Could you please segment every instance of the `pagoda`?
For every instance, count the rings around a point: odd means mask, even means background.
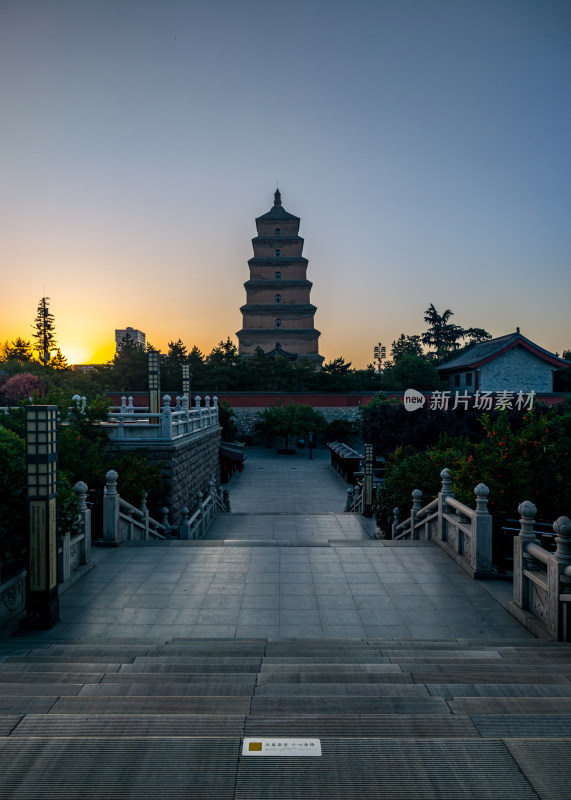
[[[243,328],[237,332],[240,356],[251,357],[259,347],[270,357],[278,355],[292,359],[306,358],[318,365],[322,364],[323,358],[318,351],[318,340],[320,333],[314,326],[315,306],[310,303],[311,282],[306,277],[308,262],[302,255],[304,239],[298,235],[300,219],[283,209],[280,191],[276,190],[272,209],[255,220],[258,235],[252,240],[254,255],[249,261],[250,278],[244,285],[246,292],[246,303],[240,310],[243,316]]]

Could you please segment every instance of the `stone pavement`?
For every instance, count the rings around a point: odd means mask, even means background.
[[[484,582],[474,582],[436,546],[421,542],[393,544],[372,539],[375,523],[354,514],[325,512],[327,508],[342,509],[347,485],[328,464],[327,451],[317,451],[311,462],[303,451],[296,456],[275,456],[271,451],[251,449],[243,471],[229,483],[233,513],[218,517],[204,541],[192,542],[135,543],[116,549],[94,549],[98,565],[60,597],[60,624],[37,637],[48,639],[130,639],[154,641],[172,638],[240,637],[429,639],[475,641],[533,637],[504,610],[511,593],[511,584],[494,585],[495,599]],[[268,509],[287,507],[286,501],[304,513],[269,513]]]

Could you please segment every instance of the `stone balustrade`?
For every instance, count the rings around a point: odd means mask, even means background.
[[[394,509],[394,519],[392,529],[393,539],[433,540],[474,578],[489,575],[492,568],[492,520],[487,508],[488,487],[480,483],[474,488],[477,508],[473,509],[455,499],[451,487],[450,470],[444,469],[440,474],[443,488],[436,498],[423,507],[421,504],[422,492],[418,489],[413,490],[410,517],[402,522],[398,522],[400,513],[398,508]]]
[[[520,515],[520,533],[514,540],[514,598],[509,610],[513,615],[537,636],[546,636],[561,641],[571,642],[571,520],[564,516],[557,519],[553,526],[555,532],[556,552],[550,553],[541,547],[534,530],[534,525],[537,508],[531,501],[524,501],[518,508]]]
[[[163,406],[160,413],[149,413],[148,408],[133,406],[133,397],[123,397],[119,411],[111,411],[106,422],[102,423],[111,441],[127,441],[131,442],[164,440],[173,441],[181,439],[188,435],[208,429],[218,427],[218,401],[216,396],[212,398],[206,396],[203,401],[199,395],[195,397],[193,407],[186,395],[176,398],[174,407],[171,406],[171,397],[167,394],[163,398]]]
[[[91,559],[91,511],[88,507],[86,502],[88,487],[85,483],[80,481],[74,485],[74,490],[78,497],[79,507],[78,523],[75,532],[65,532],[60,538],[60,543],[58,549],[58,583],[65,584],[72,579],[74,571],[80,566],[88,564]]]
[[[126,541],[141,541],[155,539],[177,538],[186,540],[202,538],[218,514],[226,512],[226,507],[215,481],[211,479],[208,493],[205,497],[198,491],[196,509],[191,516],[186,506],[182,509],[180,523],[174,525],[169,523],[169,510],[166,506],[162,508],[163,521],[159,522],[150,516],[144,497],[139,509],[121,498],[117,490],[118,472],[111,470],[106,473],[106,483],[103,501],[103,541],[109,545],[119,545]]]

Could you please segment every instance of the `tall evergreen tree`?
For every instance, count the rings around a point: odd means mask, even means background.
[[[43,297],[38,305],[36,317],[33,327],[34,332],[33,337],[35,341],[40,361],[46,366],[50,359],[51,351],[56,349],[55,328],[55,320],[53,315],[49,310],[49,297]]]

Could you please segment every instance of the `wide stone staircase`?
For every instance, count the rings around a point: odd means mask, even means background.
[[[193,798],[256,800],[307,798],[450,799],[472,798],[565,800],[571,797],[571,645],[528,639],[489,642],[397,640],[174,639],[158,644],[126,640],[50,642],[22,636],[0,641],[0,798],[13,798],[134,798]],[[288,746],[303,754],[308,740],[319,740],[322,755],[284,755]],[[255,742],[243,754],[245,737]]]

